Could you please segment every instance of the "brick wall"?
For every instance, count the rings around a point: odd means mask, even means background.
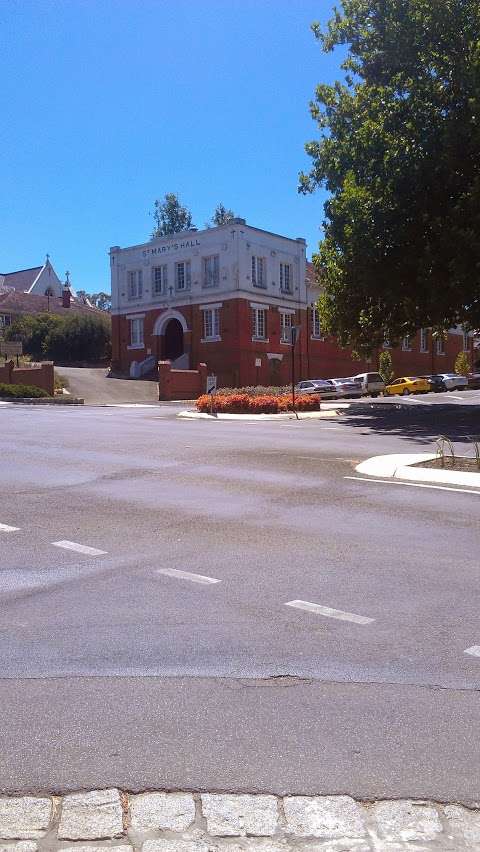
[[[54,367],[53,362],[45,362],[40,365],[33,367],[15,367],[14,362],[10,361],[0,368],[0,382],[7,384],[19,384],[28,385],[41,388],[46,391],[49,395],[54,396]]]
[[[206,391],[207,368],[205,364],[199,364],[197,370],[173,370],[169,361],[158,361],[158,378],[159,400],[182,400],[195,399]]]
[[[208,372],[217,375],[218,386],[283,385],[291,381],[291,347],[281,342],[281,325],[280,312],[276,305],[269,304],[267,311],[267,341],[252,341],[250,299],[231,299],[223,302],[220,309],[220,341],[208,342],[203,340],[203,315],[199,305],[176,306],[175,310],[183,315],[189,331],[184,336],[185,349],[189,354],[191,364],[206,363]],[[318,339],[312,337],[311,311],[304,307],[295,311],[293,318],[294,324],[302,327],[295,353],[295,375],[297,379],[343,377],[377,369],[379,351],[373,353],[370,360],[354,360],[349,349],[342,349],[333,338]],[[399,347],[391,350],[394,371],[396,376],[453,371],[456,356],[463,347],[463,335],[449,333],[445,345],[445,354],[436,354],[435,343],[428,334],[428,352],[420,352],[420,332],[411,341],[409,352]],[[165,358],[162,350],[163,338],[153,334],[154,322],[167,309],[153,309],[144,313],[144,349],[128,349],[130,330],[126,317],[113,316],[113,344],[112,367],[128,373],[132,360],[141,361],[151,353],[159,359]],[[259,358],[260,366],[255,365]]]

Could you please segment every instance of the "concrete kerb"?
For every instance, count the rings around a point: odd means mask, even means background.
[[[441,484],[453,486],[465,486],[477,489],[480,488],[480,473],[421,467],[411,467],[422,462],[434,460],[437,455],[430,453],[414,453],[410,454],[391,454],[372,457],[356,466],[356,472],[371,477]]]
[[[405,799],[362,802],[345,795],[289,796],[278,797],[272,794],[233,794],[154,791],[132,795],[116,788],[93,790],[54,797],[33,795],[0,799],[0,851],[5,852],[100,852],[107,849],[123,852],[321,852],[378,852],[428,849],[448,852],[480,849],[480,815],[478,808],[470,809],[458,805]]]
[[[334,410],[326,411],[313,411],[299,412],[297,417],[294,412],[290,412],[274,414],[243,414],[221,413],[212,415],[192,410],[185,410],[177,414],[177,417],[186,419],[218,421],[218,420],[237,421],[276,421],[316,419],[330,419],[338,416],[338,411]]]
[[[0,398],[0,403],[21,404],[44,405],[84,405],[84,399],[82,398],[58,396],[60,397],[55,397],[47,398],[43,397],[37,398],[20,398],[6,397]]]

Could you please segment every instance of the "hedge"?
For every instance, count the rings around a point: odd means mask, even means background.
[[[0,397],[23,398],[38,398],[49,397],[49,394],[43,389],[38,387],[20,384],[10,384],[0,383]]]
[[[269,394],[255,396],[239,392],[226,395],[222,391],[216,394],[213,401],[214,409],[217,413],[279,413],[293,410],[292,397],[290,393],[277,396]],[[300,411],[319,410],[320,397],[316,395],[304,395],[295,396],[295,408]],[[209,413],[211,409],[211,396],[206,394],[198,398],[196,404],[197,408],[200,412]]]

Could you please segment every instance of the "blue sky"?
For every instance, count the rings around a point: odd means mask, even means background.
[[[39,265],[48,251],[61,278],[68,267],[74,287],[92,292],[109,288],[108,247],[130,245],[148,240],[152,227],[151,212],[155,198],[173,190],[192,211],[196,227],[203,227],[219,200],[258,227],[307,238],[309,255],[318,243],[323,212],[323,193],[307,197],[297,194],[297,172],[310,166],[303,145],[318,132],[307,108],[317,83],[337,78],[339,57],[322,53],[310,30],[311,21],[328,19],[333,3],[326,0],[73,0],[1,0],[0,11],[1,50],[0,55],[0,272]]]

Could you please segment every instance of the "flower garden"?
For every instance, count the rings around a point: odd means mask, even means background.
[[[291,390],[284,388],[271,388],[251,387],[235,389],[231,388],[222,388],[214,395],[213,402],[209,394],[202,395],[197,399],[196,406],[198,411],[204,413],[210,413],[212,409],[217,413],[243,414],[247,413],[260,414],[285,413],[293,410],[293,403]],[[320,396],[300,394],[295,396],[295,410],[300,411],[307,411],[320,410]]]

